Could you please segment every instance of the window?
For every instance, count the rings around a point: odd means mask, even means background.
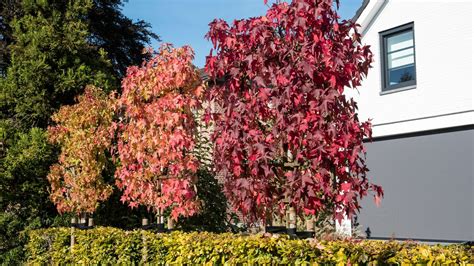
[[[407,87],[413,87],[416,83],[415,51],[414,34],[414,23],[410,23],[380,33],[382,58],[381,57],[382,67],[382,92]]]

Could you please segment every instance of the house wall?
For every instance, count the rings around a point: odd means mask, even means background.
[[[359,18],[357,22],[362,23],[363,43],[370,45],[375,60],[367,78],[357,92],[353,91],[348,92],[349,97],[354,97],[359,104],[359,116],[361,120],[373,119],[373,136],[383,136],[470,124],[474,124],[472,68],[472,1],[405,1],[401,0],[383,1],[376,1],[372,0]],[[379,40],[379,32],[399,26],[414,21],[415,52],[417,83],[415,88],[408,90],[385,94],[381,94],[381,60]],[[380,6],[377,13],[377,5]]]
[[[373,237],[390,238],[410,238],[447,241],[461,241],[474,240],[474,113],[472,71],[472,15],[473,1],[371,0],[356,21],[362,26],[363,43],[370,45],[375,61],[371,70],[358,91],[348,90],[347,95],[355,98],[359,107],[359,118],[363,121],[372,118],[374,142],[366,142],[369,178],[384,188],[385,196],[379,208],[375,206],[372,199],[365,199],[359,218],[363,231],[369,227]],[[410,22],[414,22],[415,55],[417,84],[415,88],[382,95],[380,41],[378,33]]]
[[[359,221],[363,232],[369,227],[373,237],[424,239],[446,241],[463,241],[474,240],[474,184],[473,179],[474,163],[474,129],[381,140],[366,144],[367,150],[367,161],[373,181],[384,188],[385,196],[378,208],[370,197],[364,200],[362,209],[359,215]]]

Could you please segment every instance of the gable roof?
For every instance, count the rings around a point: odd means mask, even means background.
[[[356,13],[352,19],[350,19],[354,22],[358,21],[357,20],[365,9],[369,3],[370,0],[363,0],[363,1],[361,5],[356,12]]]

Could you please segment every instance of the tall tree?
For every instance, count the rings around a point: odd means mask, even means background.
[[[10,46],[11,56],[11,63],[8,69],[6,78],[2,80],[0,91],[0,107],[2,118],[12,120],[15,126],[20,129],[27,129],[33,127],[47,128],[51,115],[63,104],[71,104],[77,94],[81,93],[87,84],[91,84],[102,87],[107,90],[111,90],[112,86],[116,81],[112,76],[112,70],[110,62],[106,58],[106,51],[98,50],[87,43],[88,32],[87,22],[82,18],[92,6],[92,2],[85,0],[70,2],[64,12],[55,9],[55,4],[50,4],[43,2],[24,4],[25,10],[36,9],[36,15],[26,14],[12,24],[15,42]]]
[[[124,76],[128,66],[139,65],[143,60],[147,58],[148,54],[143,52],[144,48],[153,40],[159,40],[158,36],[150,30],[150,24],[142,20],[134,22],[121,13],[122,0],[94,0],[93,5],[88,14],[90,36],[89,41],[90,44],[107,51],[107,56],[113,66],[116,76],[120,78]]]
[[[66,212],[79,214],[84,213],[93,213],[97,209],[99,202],[105,201],[111,195],[113,187],[105,182],[102,175],[107,166],[107,153],[111,145],[111,136],[109,132],[114,114],[113,110],[114,98],[108,96],[101,90],[92,86],[88,86],[83,95],[79,96],[75,105],[61,107],[59,111],[52,116],[57,125],[48,128],[49,141],[61,145],[61,152],[58,163],[52,166],[48,178],[51,185],[51,199],[56,204],[58,211],[62,213]]]
[[[127,66],[140,64],[139,63],[148,56],[141,51],[153,40],[159,40],[158,36],[150,30],[150,24],[142,20],[134,21],[124,16],[121,9],[123,5],[123,0],[92,0],[92,6],[88,11],[85,18],[88,22],[88,43],[98,48],[103,48],[107,53],[107,57],[112,63],[116,77],[120,78],[124,75]],[[34,15],[37,10],[37,4],[30,5],[34,1],[28,0],[5,0],[0,2],[0,66],[6,67],[10,62],[10,50],[8,46],[13,43],[14,39],[12,27],[10,25],[15,18],[20,18],[26,14]],[[54,6],[54,10],[61,12],[65,12],[68,2],[60,0],[48,0],[49,6]]]
[[[87,24],[83,17],[92,6],[90,1],[70,1],[65,12],[60,12],[45,1],[24,3],[26,9],[36,8],[36,13],[25,15],[11,24],[13,31],[14,43],[10,46],[11,60],[7,76],[0,79],[0,130],[3,134],[3,155],[0,159],[0,205],[2,217],[14,217],[10,219],[0,219],[4,223],[1,227],[9,228],[14,220],[19,224],[17,229],[32,226],[39,226],[52,223],[56,213],[47,195],[48,186],[46,176],[50,166],[55,160],[55,148],[48,144],[45,131],[51,116],[61,105],[72,103],[75,95],[81,92],[88,83],[110,89],[115,80],[111,78],[112,67],[105,57],[105,51],[100,52],[86,42],[87,36]],[[17,246],[19,241],[15,239],[19,232],[12,229],[9,241],[1,245],[4,250]],[[34,197],[35,202],[28,201]],[[37,209],[38,204],[43,207]]]
[[[289,3],[282,1],[273,4],[264,16],[236,21],[230,27],[224,20],[216,20],[211,23],[208,35],[218,53],[207,58],[206,69],[213,79],[226,80],[218,83],[209,90],[210,101],[214,101],[216,112],[212,116],[215,123],[214,148],[215,166],[225,180],[225,192],[234,209],[242,211],[250,222],[263,219],[272,210],[281,213],[288,207],[295,207],[300,214],[316,215],[328,209],[333,211],[335,218],[340,219],[346,214],[351,217],[360,207],[358,200],[374,189],[376,200],[382,196],[382,189],[370,183],[366,176],[367,169],[364,159],[363,138],[371,136],[370,122],[360,122],[357,116],[357,106],[354,101],[346,98],[343,93],[346,87],[357,87],[368,71],[373,58],[368,46],[361,45],[356,26],[351,21],[339,21],[332,0],[294,0]]]
[[[166,210],[170,210],[172,219],[176,220],[180,216],[191,216],[198,210],[199,204],[195,197],[196,193],[195,185],[199,163],[193,153],[195,126],[192,110],[199,106],[202,92],[202,84],[198,71],[192,64],[193,52],[190,47],[175,48],[167,44],[162,46],[155,56],[140,67],[130,67],[123,82],[123,92],[118,101],[118,108],[124,111],[117,126],[118,141],[117,148],[120,163],[116,173],[118,185],[124,192],[122,198],[132,207],[143,205],[157,213],[162,213]]]
[[[54,207],[48,198],[48,183],[46,177],[50,167],[57,159],[58,149],[49,144],[45,130],[51,122],[51,115],[64,105],[74,104],[74,97],[83,92],[86,85],[91,84],[101,88],[106,92],[119,88],[120,71],[114,65],[129,62],[140,62],[146,55],[139,56],[134,52],[124,59],[113,60],[114,56],[129,51],[137,51],[142,49],[150,39],[155,37],[145,23],[129,25],[130,32],[116,29],[113,36],[103,37],[100,46],[92,36],[100,36],[106,32],[107,25],[125,23],[131,23],[120,12],[118,3],[107,5],[107,1],[100,1],[103,5],[117,10],[107,15],[98,16],[99,10],[105,10],[103,6],[99,7],[99,1],[86,0],[70,1],[49,0],[45,1],[28,0],[18,1],[1,1],[0,9],[2,35],[9,37],[5,42],[9,44],[6,54],[8,59],[7,77],[0,78],[0,229],[4,233],[0,239],[0,263],[8,258],[21,251],[19,233],[24,228],[50,225],[60,220]],[[106,169],[109,174],[107,182],[112,183],[114,169]],[[122,39],[131,38],[121,44],[111,37]],[[98,33],[92,34],[90,29],[95,29]],[[114,21],[105,23],[106,19]],[[4,26],[8,29],[3,32]]]

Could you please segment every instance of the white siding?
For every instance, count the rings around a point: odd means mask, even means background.
[[[373,119],[373,136],[382,136],[456,126],[474,124],[472,68],[472,1],[405,1],[401,0],[383,1],[376,1],[372,0],[359,18],[357,23],[362,23],[363,35],[363,43],[370,45],[375,60],[367,78],[359,89],[359,93],[352,91],[347,94],[354,97],[359,105],[359,116],[361,120]],[[381,61],[379,38],[379,32],[399,26],[414,21],[416,68],[417,88],[381,95]]]

